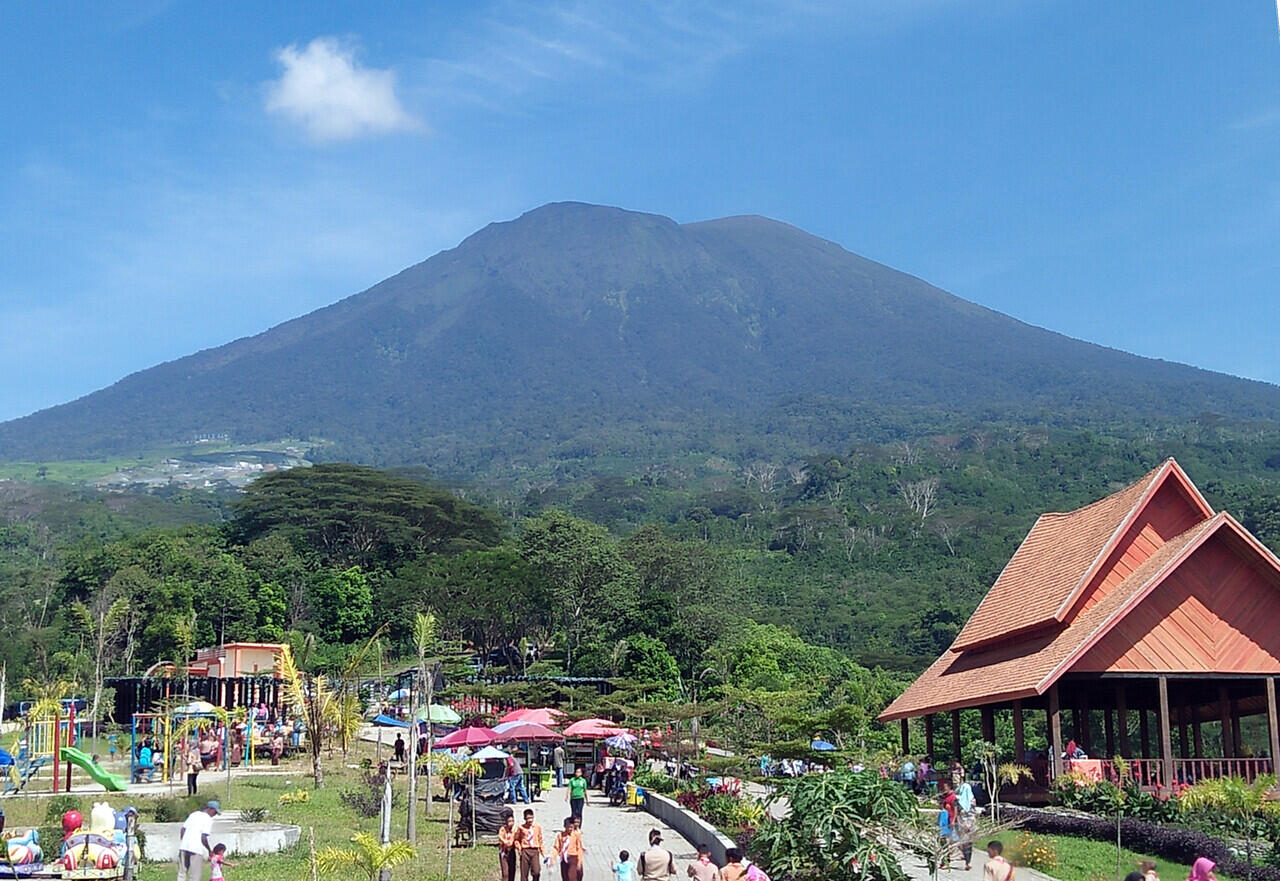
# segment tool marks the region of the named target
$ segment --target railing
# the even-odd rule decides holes
[[[1185,759],[1177,758],[1172,761],[1174,782],[1189,785],[1203,780],[1225,777],[1239,777],[1251,782],[1260,775],[1273,773],[1273,762],[1271,758],[1215,758]],[[1126,760],[1133,780],[1144,788],[1166,787],[1168,783],[1164,778],[1164,764],[1162,759],[1139,758]],[[1121,776],[1114,761],[1104,759],[1101,763],[1103,779],[1119,784]]]

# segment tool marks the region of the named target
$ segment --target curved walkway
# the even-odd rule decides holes
[[[662,831],[663,846],[674,854],[677,864],[677,878],[686,878],[686,864],[696,859],[696,846],[642,809],[631,807],[612,807],[603,795],[593,791],[583,813],[583,839],[586,850],[583,881],[610,881],[614,877],[612,868],[621,850],[629,851],[633,864],[647,847],[649,831],[656,828]],[[569,814],[567,788],[546,790],[538,812],[546,834],[551,837]]]

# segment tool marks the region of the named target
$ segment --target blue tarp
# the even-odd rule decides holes
[[[817,751],[833,751],[837,749],[836,745],[824,740],[814,740],[811,744],[811,749]]]
[[[373,720],[373,724],[381,726],[407,728],[411,727],[409,721],[399,720],[384,714],[380,714]]]
[[[0,748],[0,769],[15,764],[15,760],[11,753]]]

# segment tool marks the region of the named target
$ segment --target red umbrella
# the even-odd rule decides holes
[[[523,708],[510,711],[499,719],[499,723],[518,722],[530,722],[549,727],[555,727],[563,723],[564,713],[560,710],[548,707],[542,708]]]
[[[489,745],[494,739],[495,735],[493,730],[480,726],[461,728],[433,742],[436,748],[450,748],[480,746]]]
[[[574,723],[565,729],[564,733],[566,737],[573,737],[587,739],[602,739],[624,733],[626,729],[607,719],[594,718],[581,720]]]
[[[540,724],[529,722],[508,723],[501,732],[495,732],[492,743],[519,743],[560,741],[564,739],[562,735]]]

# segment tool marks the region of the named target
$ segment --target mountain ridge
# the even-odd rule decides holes
[[[896,412],[916,411],[922,419],[1062,420],[1074,424],[1161,423],[1213,412],[1232,419],[1280,420],[1280,388],[1076,340],[981,306],[780,221],[748,214],[684,224],[657,215],[571,202],[551,203],[508,221],[491,223],[449,248],[362,291],[262,332],[140,371],[82,398],[0,425],[0,458],[35,460],[116,455],[210,431],[224,431],[245,442],[291,437],[328,440],[330,454],[380,464],[424,463],[450,470],[482,468],[576,450],[759,447],[768,438],[802,449],[859,437],[868,418],[892,432]]]

